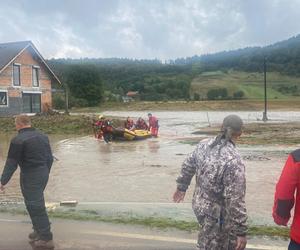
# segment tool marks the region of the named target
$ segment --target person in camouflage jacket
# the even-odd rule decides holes
[[[173,197],[174,202],[182,202],[186,192],[194,175],[196,176],[196,184],[192,203],[193,209],[201,228],[199,234],[197,248],[203,250],[241,250],[246,247],[247,219],[245,200],[246,181],[245,180],[245,167],[240,156],[235,147],[235,141],[241,136],[243,123],[240,117],[233,115],[229,115],[224,119],[220,135],[212,139],[206,139],[200,142],[195,149],[185,160],[182,165],[181,173],[177,179],[177,188]]]

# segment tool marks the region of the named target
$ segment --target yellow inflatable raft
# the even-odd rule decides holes
[[[124,129],[124,139],[127,140],[138,140],[145,139],[151,137],[151,132],[147,130],[135,130],[131,131],[127,129]]]

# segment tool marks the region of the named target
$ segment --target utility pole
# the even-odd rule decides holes
[[[263,119],[262,119],[265,123],[268,119],[267,116],[267,88],[266,83],[267,85],[266,78],[266,57],[264,57],[264,106]]]
[[[69,114],[69,98],[68,87],[65,83],[64,87],[65,101],[65,114]]]

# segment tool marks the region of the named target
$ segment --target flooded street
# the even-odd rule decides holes
[[[206,126],[210,123],[221,123],[227,112],[158,112],[154,114],[160,119],[160,137],[139,141],[105,143],[101,140],[96,140],[91,136],[79,137],[50,136],[54,154],[59,159],[54,163],[49,183],[46,192],[46,201],[77,200],[81,202],[93,202],[97,201],[110,202],[132,202],[171,203],[174,190],[176,186],[175,180],[179,173],[182,161],[196,147],[181,142],[186,138],[194,137],[193,132],[200,127]],[[288,153],[296,148],[283,145],[261,146],[244,146],[238,147],[245,161],[247,176],[247,205],[251,220],[269,221],[271,216],[274,188]],[[6,200],[10,199],[19,200],[20,196],[18,180],[19,176],[15,174],[7,189],[6,195],[0,195],[0,200]],[[269,112],[270,121],[300,121],[300,112]],[[8,145],[12,135],[0,135],[0,167],[1,171],[7,153]],[[257,112],[236,112],[247,122],[254,122],[261,118],[262,114]],[[106,114],[125,117],[129,115],[135,119],[141,116],[145,117],[147,113],[135,112],[107,112]],[[191,201],[193,186],[187,194],[186,203]]]

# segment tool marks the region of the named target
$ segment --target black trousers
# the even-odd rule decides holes
[[[48,216],[46,210],[45,205],[44,194],[44,190],[47,184],[49,176],[49,169],[46,167],[42,167],[32,170],[25,172],[27,173],[21,172],[20,177],[20,183],[21,189],[26,207],[31,219],[34,230],[38,233],[39,239],[47,241],[53,238],[52,234],[50,230],[50,224]]]
[[[291,239],[290,242],[288,249],[289,250],[300,250],[300,244],[295,241]]]

